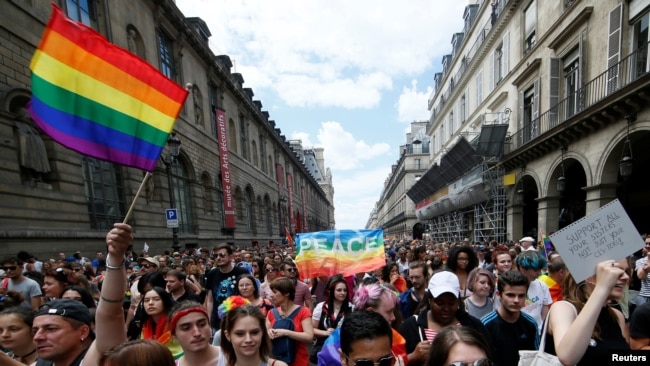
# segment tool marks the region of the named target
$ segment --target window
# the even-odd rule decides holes
[[[644,74],[650,70],[648,63],[649,62],[648,51],[648,42],[650,41],[649,32],[650,13],[646,13],[633,24],[633,38],[632,42],[633,50],[635,53],[635,73],[637,77]]]
[[[536,1],[533,1],[524,11],[524,53],[527,53],[536,43],[536,30],[537,20]]]
[[[251,141],[252,159],[252,163],[254,166],[259,168],[260,167],[259,162],[259,157],[258,153],[257,142],[254,140]]]
[[[503,37],[501,43],[497,45],[495,49],[492,53],[492,58],[490,78],[489,85],[492,91],[500,81],[506,76],[509,70],[509,32],[506,32]]]
[[[112,228],[113,223],[122,220],[126,212],[125,208],[124,191],[122,172],[120,166],[107,162],[84,156],[82,159],[82,172],[91,228],[100,231],[106,231]]]
[[[269,236],[273,235],[272,226],[272,216],[270,198],[267,196],[265,196],[264,205],[264,213],[266,224],[266,229],[267,233]]]
[[[221,227],[225,227],[225,212],[224,205],[222,184],[221,179],[222,179],[221,174],[222,173],[218,173],[217,177],[216,188],[217,189],[216,196],[216,209],[219,210]]]
[[[249,159],[248,150],[247,134],[246,123],[242,114],[239,115],[240,125],[240,129],[241,153],[243,158],[247,160]]]
[[[247,228],[249,232],[254,232],[254,223],[255,219],[254,208],[253,209],[254,203],[254,196],[250,185],[246,190],[244,197],[244,221],[246,222]]]
[[[211,122],[211,134],[213,138],[217,139],[217,123],[216,108],[218,108],[217,88],[213,85],[209,86],[210,109],[209,113]]]
[[[172,41],[166,34],[162,32],[158,32],[159,63],[160,71],[169,78],[173,80],[175,79],[175,70],[174,65]]]
[[[96,19],[94,8],[92,0],[67,0],[66,3],[67,12],[67,16],[73,20],[80,22],[86,25],[91,27],[96,28],[97,24]]]
[[[418,158],[414,160],[415,164],[415,169],[421,169],[421,159]]]
[[[578,112],[578,108],[580,104],[578,100],[580,84],[580,66],[579,68],[580,59],[578,53],[578,49],[576,49],[563,60],[564,70],[563,68],[564,82],[564,89],[567,100],[566,107],[566,119]]]
[[[610,11],[609,16],[608,39],[608,46],[607,65],[608,69],[607,74],[607,88],[608,94],[616,91],[619,87],[619,65],[621,50],[622,17],[623,13],[622,4],[620,4]]]
[[[175,205],[178,210],[179,226],[179,232],[184,233],[194,233],[193,210],[191,200],[191,187],[188,173],[185,165],[182,159],[177,159],[175,163],[171,165],[172,181],[172,190],[174,197]]]
[[[232,119],[229,119],[228,128],[228,139],[230,151],[237,151],[237,135],[235,123]]]
[[[260,134],[259,137],[260,146],[259,147],[259,153],[261,166],[261,170],[265,173],[268,173],[267,169],[266,158],[265,160],[266,152],[266,140],[263,135]]]
[[[520,146],[536,138],[539,134],[539,123],[538,119],[539,113],[539,78],[532,85],[524,91],[520,93],[520,106],[521,122],[523,125],[521,138],[522,140]]]
[[[459,120],[460,124],[464,123],[466,119],[466,115],[467,103],[466,99],[467,91],[465,94],[461,96],[460,100],[459,109]]]

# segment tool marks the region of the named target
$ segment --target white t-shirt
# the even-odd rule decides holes
[[[532,316],[536,320],[538,328],[538,332],[541,332],[544,319],[542,317],[542,310],[544,305],[551,305],[553,301],[549,289],[547,285],[538,279],[536,279],[530,283],[526,298],[525,306],[520,310]]]

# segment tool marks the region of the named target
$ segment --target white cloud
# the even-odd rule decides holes
[[[317,136],[318,144],[324,148],[324,156],[326,161],[326,165],[330,166],[334,172],[341,171],[345,171],[359,168],[362,162],[390,153],[390,145],[386,143],[381,143],[369,144],[362,140],[357,140],[351,133],[347,131],[337,122],[323,122]]]
[[[376,106],[380,102],[383,92],[390,89],[396,77],[416,76],[431,68],[432,63],[439,63],[442,55],[451,51],[451,30],[461,30],[463,9],[466,3],[461,1],[444,1],[414,0],[407,3],[383,0],[328,1],[277,0],[271,1],[177,0],[178,5],[186,16],[201,16],[212,32],[210,44],[216,54],[226,53],[237,62],[237,71],[244,74],[247,87],[272,89],[290,106],[334,106],[348,108],[368,108]]]
[[[411,84],[411,88],[405,86],[402,90],[402,92],[397,103],[398,117],[398,121],[404,123],[409,123],[415,121],[429,120],[429,113],[427,109],[428,99],[432,91],[432,87],[428,87],[425,91],[420,92],[417,88],[417,80],[412,80]]]
[[[383,182],[387,178],[390,167],[384,167],[366,170],[359,170],[350,175],[346,176],[334,173],[333,178],[335,189],[334,203],[337,228],[342,229],[359,229],[365,227],[371,211],[379,197],[383,188]]]

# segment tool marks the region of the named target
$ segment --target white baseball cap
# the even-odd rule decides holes
[[[525,237],[519,240],[519,242],[531,242],[533,243],[537,241],[533,238],[529,236],[528,236],[526,237]]]
[[[434,274],[429,281],[428,290],[435,299],[444,293],[452,293],[457,299],[460,292],[460,286],[458,278],[454,273],[447,271],[442,271]]]

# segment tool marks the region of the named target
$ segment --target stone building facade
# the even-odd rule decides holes
[[[650,65],[648,55],[650,0],[609,0],[594,2],[575,0],[499,0],[495,1],[470,1],[462,15],[466,26],[451,36],[451,53],[443,57],[441,72],[435,75],[435,88],[429,100],[430,125],[427,133],[431,138],[430,171],[442,166],[446,158],[455,158],[454,150],[462,140],[467,142],[478,159],[457,171],[445,170],[449,175],[418,182],[410,194],[416,205],[418,217],[433,226],[446,222],[456,237],[470,236],[477,240],[516,240],[526,235],[537,237],[540,230],[552,232],[569,225],[618,197],[640,233],[649,232],[650,225],[644,213],[650,198],[643,171],[650,158],[643,145],[650,135]],[[461,196],[449,199],[447,192],[477,170],[484,175]],[[470,191],[479,192],[473,200],[464,200]],[[444,219],[452,216],[459,220]]]
[[[92,27],[113,43],[135,53],[181,85],[192,84],[187,101],[175,125],[174,136],[181,141],[179,157],[172,158],[167,147],[135,207],[130,223],[134,226],[136,239],[134,250],[140,251],[146,241],[154,255],[169,250],[212,246],[218,242],[227,241],[242,247],[279,244],[287,231],[295,233],[328,229],[334,224],[332,197],[325,192],[289,145],[287,139],[249,87],[245,87],[243,75],[231,72],[232,64],[227,55],[214,55],[208,46],[209,28],[200,18],[186,18],[172,0],[83,0],[74,2],[58,0],[58,4],[69,17]],[[69,253],[79,250],[88,256],[104,247],[104,235],[113,223],[123,219],[141,183],[144,172],[82,156],[59,145],[35,127],[25,109],[30,97],[30,61],[52,9],[47,1],[6,0],[0,13],[0,240],[0,254],[11,255],[23,249],[45,259],[57,252]],[[170,208],[170,192],[178,212],[177,243],[173,243],[172,230],[166,227],[165,209]],[[219,137],[228,144],[229,174],[221,162]],[[220,133],[221,120],[226,133]]]

